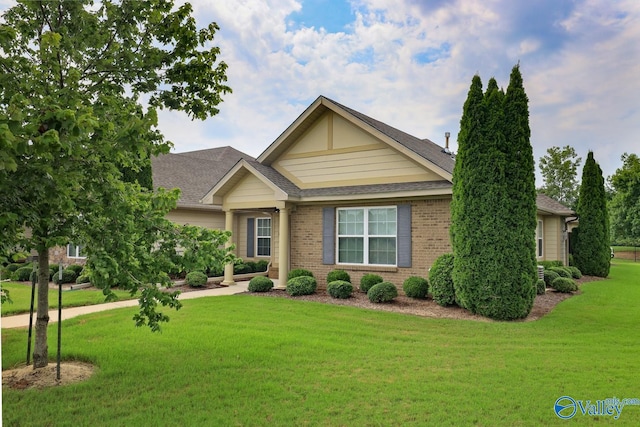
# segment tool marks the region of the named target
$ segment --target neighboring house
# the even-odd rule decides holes
[[[451,250],[449,234],[454,159],[446,150],[429,140],[417,138],[322,96],[310,106],[256,159],[244,158],[234,165],[202,198],[202,204],[224,211],[224,228],[232,232],[237,255],[245,259],[268,258],[272,262],[271,275],[285,284],[289,269],[302,268],[312,270],[322,286],[328,272],[334,269],[347,270],[355,284],[365,273],[377,273],[399,286],[410,275],[427,276],[428,270],[438,256]],[[539,259],[559,259],[566,263],[566,235],[563,228],[564,217],[574,213],[548,198],[538,198],[540,233]],[[233,283],[232,265],[225,268],[225,283]]]
[[[536,242],[536,256],[539,261],[548,260],[558,260],[562,261],[564,265],[568,265],[569,245],[569,224],[568,220],[575,217],[575,212],[558,202],[543,194],[538,194],[536,203],[538,208],[537,217]]]

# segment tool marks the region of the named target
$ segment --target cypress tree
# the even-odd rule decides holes
[[[478,287],[478,281],[481,277],[477,268],[480,261],[474,256],[482,250],[478,237],[481,233],[482,226],[479,222],[482,214],[482,202],[473,195],[481,194],[482,178],[476,166],[479,158],[484,137],[484,125],[486,118],[486,106],[483,100],[482,83],[479,76],[475,75],[472,80],[468,95],[463,107],[463,112],[460,123],[460,131],[458,137],[458,149],[453,174],[453,193],[451,207],[452,224],[451,229],[451,239],[454,255],[453,279],[457,304],[475,313],[475,292]]]
[[[604,185],[604,180],[601,169],[595,160],[591,150],[584,165],[577,212],[579,219],[579,232],[575,243],[573,256],[575,265],[583,274],[602,277],[607,277],[610,269],[609,222]]]

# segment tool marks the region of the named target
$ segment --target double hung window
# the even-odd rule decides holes
[[[339,264],[391,265],[397,265],[397,207],[368,207],[366,208],[338,208],[337,213],[337,255]]]

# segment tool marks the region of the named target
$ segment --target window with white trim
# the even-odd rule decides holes
[[[256,255],[260,257],[267,257],[271,256],[271,218],[256,218]]]
[[[78,258],[83,259],[87,257],[84,254],[84,250],[83,245],[78,245],[71,243],[67,245],[67,257],[70,258]]]
[[[397,265],[397,207],[371,207],[369,208],[337,208],[337,256],[338,264],[392,265]]]
[[[538,220],[536,233],[537,237],[537,257],[539,258],[543,257],[543,222],[542,220]]]

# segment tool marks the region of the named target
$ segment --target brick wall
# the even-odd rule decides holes
[[[49,250],[49,264],[58,264],[62,263],[65,267],[69,265],[74,264],[84,265],[87,259],[83,258],[71,258],[67,257],[67,246],[57,246]]]
[[[322,214],[323,206],[298,206],[291,216],[291,269],[304,268],[312,271],[318,280],[319,289],[326,289],[326,276],[332,269],[343,269],[349,273],[353,284],[357,287],[362,276],[368,273],[376,273],[395,284],[402,294],[402,284],[405,279],[413,275],[428,278],[428,270],[438,256],[451,251],[449,232],[451,219],[450,210],[450,199],[424,199],[410,202],[412,206],[412,268],[330,265],[322,265]],[[374,206],[383,205],[387,206],[406,202],[391,202],[358,204],[357,206]],[[356,206],[351,204],[341,206]]]

